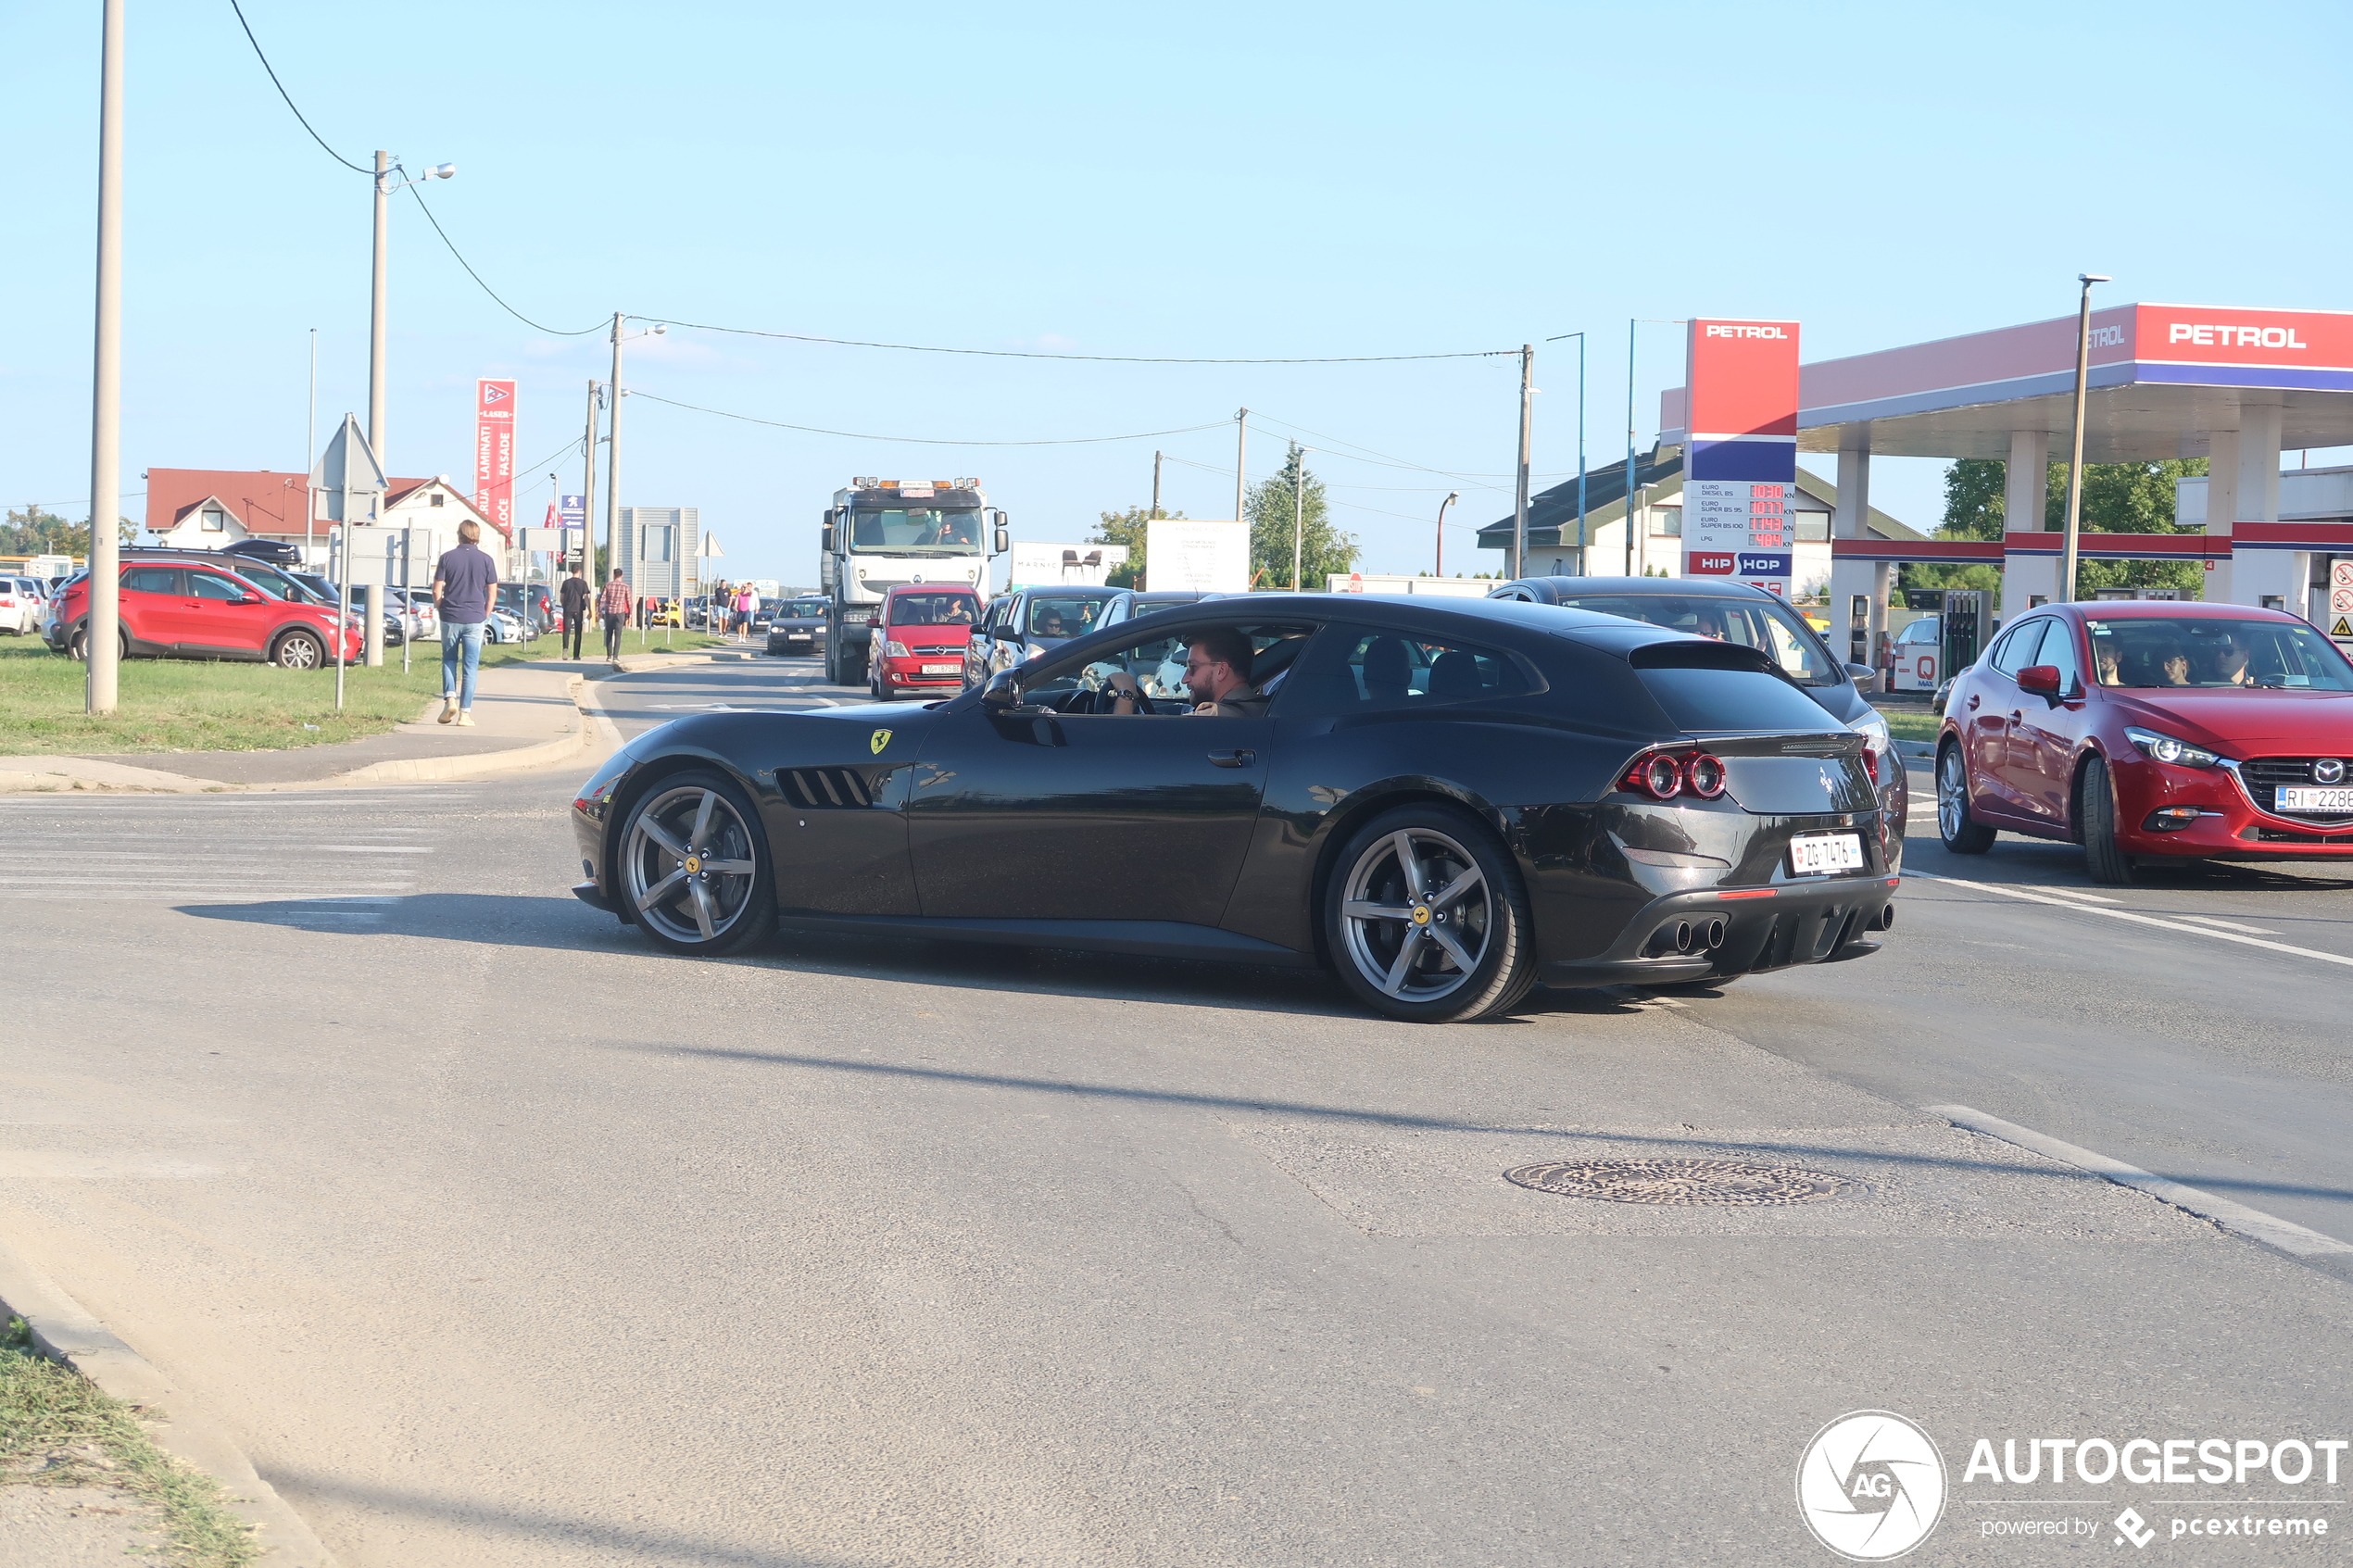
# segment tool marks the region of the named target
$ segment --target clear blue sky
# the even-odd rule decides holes
[[[1718,313],[1801,319],[1809,359],[2068,312],[2078,270],[2114,273],[2109,298],[2346,308],[2353,233],[2314,155],[2347,144],[2353,12],[2338,5],[1683,6],[1672,11],[1559,5],[1195,6],[410,4],[390,10],[249,0],[245,11],[297,102],[338,151],[461,166],[428,199],[491,286],[543,324],[587,328],[612,310],[791,332],[975,347],[1168,356],[1321,356],[1502,348],[1583,328],[1595,332],[1587,431],[1595,463],[1624,451],[1626,320]],[[125,491],[146,466],[302,467],[308,328],[320,329],[320,429],[364,408],[369,204],[365,180],[331,163],[280,104],[223,0],[130,1]],[[1313,458],[1375,571],[1425,569],[1438,497],[1458,486],[1465,524],[1508,513],[1516,365],[1507,358],[1360,366],[1118,366],[911,355],[673,332],[632,345],[630,381],[651,394],[794,423],[882,434],[1019,442],[1229,421],[1237,407],[1464,481],[1336,453]],[[812,582],[817,514],[852,474],[978,475],[1026,539],[1079,539],[1101,510],[1147,501],[1153,446],[1208,469],[1171,462],[1164,503],[1200,518],[1231,511],[1232,427],[1144,441],[1053,447],[915,446],[769,430],[630,400],[623,500],[698,506],[739,572]],[[0,495],[83,515],[98,4],[16,0],[0,56],[15,194],[5,270],[16,322],[0,349]],[[483,296],[403,196],[395,209],[390,468],[468,475],[473,378],[519,376],[523,460],[577,439],[585,380],[603,375],[604,344],[534,332]],[[1575,470],[1574,343],[1541,353],[1536,469]],[[1933,524],[1941,464],[1884,464],[1874,498],[1906,521]],[[1640,440],[1651,441],[1659,387],[1680,382],[1680,340],[1653,326],[1638,368]],[[1453,535],[1448,569],[1499,564]],[[1282,458],[1271,433],[1252,438],[1253,478]],[[541,478],[518,508],[535,521],[548,489]]]

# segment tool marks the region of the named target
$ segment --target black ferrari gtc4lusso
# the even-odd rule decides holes
[[[573,817],[588,878],[574,892],[678,954],[725,954],[788,927],[1331,969],[1365,1005],[1402,1021],[1464,1022],[1507,1010],[1531,987],[1725,982],[1747,972],[1869,955],[1894,915],[1866,737],[1843,726],[1757,650],[1590,611],[1501,600],[1250,595],[1118,623],[939,702],[689,716],[635,737],[578,792]],[[1263,715],[1196,714],[1183,682],[1187,642],[1211,628],[1248,635]],[[1150,713],[1114,713],[1106,682],[1125,671],[1148,693]]]

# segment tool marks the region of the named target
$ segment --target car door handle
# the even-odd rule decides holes
[[[1244,749],[1214,751],[1208,754],[1209,760],[1214,765],[1223,768],[1245,768],[1253,765],[1255,758],[1254,751]]]

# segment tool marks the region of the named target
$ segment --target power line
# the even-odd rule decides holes
[[[627,388],[624,395],[710,415],[797,432],[859,440],[956,446],[1018,447],[1113,443],[1226,428],[1231,421],[1223,420],[1176,429],[1097,437],[1016,441],[972,441],[882,435],[803,426],[692,405],[660,396],[636,388]]]
[[[628,319],[682,328],[823,345],[952,355],[1093,362],[1196,365],[1272,365],[1400,362],[1515,356],[1518,350],[1470,351],[1404,355],[1260,358],[1233,358],[1088,355],[937,346],[839,338],[689,322],[665,318],[633,315]]]
[[[313,140],[336,161],[355,172],[372,175],[373,170],[353,163],[337,153],[320,135],[296,105],[275,72],[243,14],[237,0],[230,0],[233,10],[261,64],[287,107]]]
[[[510,314],[537,331],[554,335],[585,335],[604,330],[605,323],[599,322],[588,328],[576,330],[555,329],[536,322],[517,310],[486,283],[458,249],[423,200],[419,185],[412,183],[407,187],[452,257],[485,294]]]

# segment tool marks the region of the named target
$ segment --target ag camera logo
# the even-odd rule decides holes
[[[1796,1490],[1799,1510],[1812,1534],[1830,1550],[1852,1562],[1879,1562],[1903,1556],[1925,1540],[1938,1524],[1946,1499],[1947,1475],[1941,1453],[1924,1430],[1906,1417],[1885,1411],[1859,1411],[1839,1417],[1822,1427],[1806,1446],[1797,1471]]]

